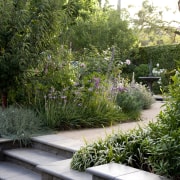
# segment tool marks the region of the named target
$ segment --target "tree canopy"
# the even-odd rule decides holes
[[[54,45],[57,39],[57,34],[59,27],[57,21],[58,14],[60,3],[54,0],[25,0],[27,1],[21,0],[2,0],[0,3],[0,42],[0,91],[2,95],[6,96],[9,89],[15,86],[18,79],[22,79],[27,72],[27,70],[37,66],[43,60],[47,59],[47,55],[55,52],[56,47]]]
[[[178,22],[171,20],[173,21],[167,21],[163,19],[163,15],[165,10],[167,11],[167,9],[163,10],[159,9],[159,7],[153,6],[148,0],[144,0],[142,4],[142,8],[138,11],[135,17],[132,21],[133,23],[133,27],[135,30],[137,34],[141,46],[155,45],[164,44],[170,44],[179,42],[180,38],[176,36],[177,27],[175,27],[174,23],[178,24]]]

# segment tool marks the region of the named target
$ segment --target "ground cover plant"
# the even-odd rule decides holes
[[[180,87],[179,88],[180,80],[180,75],[178,71],[172,79],[174,83],[169,87],[169,98],[166,104],[165,110],[160,113],[157,123],[150,123],[147,128],[134,130],[124,134],[120,132],[116,134],[113,134],[104,140],[100,140],[92,144],[87,145],[74,154],[71,164],[71,167],[77,170],[84,171],[86,168],[106,163],[113,162],[121,163],[141,169],[154,173],[169,177],[178,180],[180,177],[180,112],[180,93],[179,95]]]

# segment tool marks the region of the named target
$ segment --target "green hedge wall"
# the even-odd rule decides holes
[[[137,66],[141,64],[148,64],[150,60],[152,60],[152,64],[154,68],[158,62],[159,64],[159,68],[161,68],[169,70],[176,68],[177,64],[180,60],[180,44],[175,44],[177,45],[162,45],[156,46],[142,47],[135,49],[133,49],[130,53],[129,59],[131,59],[132,63]]]

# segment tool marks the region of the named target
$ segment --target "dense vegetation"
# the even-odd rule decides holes
[[[56,47],[53,45],[56,44],[56,33],[59,28],[57,23],[58,9],[58,3],[54,1],[25,1],[21,0],[17,1],[11,0],[4,0],[0,2],[0,22],[1,26],[0,33],[0,84],[0,92],[3,98],[2,104],[3,108],[7,106],[7,97],[11,89],[15,90],[20,84],[24,84],[23,80],[26,80],[35,75],[43,73],[42,68],[43,62],[47,59],[47,55],[52,53],[56,55]]]
[[[16,104],[34,110],[38,117],[43,120],[44,125],[60,129],[90,127],[106,125],[126,119],[127,116],[115,102],[113,98],[109,98],[110,94],[110,88],[117,85],[112,85],[112,80],[117,83],[119,82],[115,79],[122,69],[121,63],[126,60],[123,58],[116,57],[119,51],[123,57],[134,46],[136,39],[131,28],[128,27],[129,22],[119,18],[119,13],[107,6],[103,8],[99,6],[98,2],[93,0],[88,2],[80,0],[76,3],[73,1],[62,1],[60,2],[47,0],[45,1],[23,1],[5,0],[1,1],[0,12],[1,18],[0,23],[2,27],[0,31],[0,91],[2,98],[2,107],[5,108],[9,105]],[[139,118],[136,115],[135,119]]]
[[[149,108],[153,101],[151,94],[144,85],[135,83],[133,71],[135,72],[135,77],[148,74],[148,62],[151,58],[153,67],[159,64],[156,68],[156,73],[161,72],[167,81],[160,80],[163,88],[173,81],[168,78],[176,72],[179,60],[179,45],[170,45],[179,41],[176,30],[169,23],[162,21],[161,16],[163,12],[159,12],[157,8],[144,1],[141,9],[137,14],[136,18],[130,19],[128,11],[124,9],[112,9],[108,4],[108,0],[103,6],[100,0],[76,0],[60,0],[0,0],[0,93],[2,100],[0,112],[0,131],[2,136],[10,136],[23,144],[27,144],[30,136],[39,130],[48,127],[58,130],[91,127],[100,127],[128,120],[137,120],[142,109]],[[86,167],[113,161],[125,163],[146,170],[168,176],[179,177],[179,90],[179,74],[173,77],[174,84],[166,91],[170,91],[170,98],[166,105],[166,110],[160,114],[158,123],[149,125],[147,130],[140,129],[130,133],[113,135],[107,139],[81,149],[73,158],[72,167],[83,171]],[[162,45],[141,48],[145,45]]]
[[[175,76],[172,77],[173,84],[169,86],[169,97],[166,103],[166,108],[159,115],[157,123],[150,123],[147,128],[143,129],[134,130],[123,134],[121,131],[117,134],[113,134],[104,140],[100,140],[92,144],[90,144],[80,149],[74,156],[71,164],[72,168],[77,170],[84,171],[86,168],[106,163],[113,162],[121,163],[151,172],[176,179],[180,179],[180,137],[179,135],[180,131],[180,93],[179,95],[180,87],[179,88],[180,80],[180,75],[178,71]]]

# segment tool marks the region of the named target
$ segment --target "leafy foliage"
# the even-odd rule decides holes
[[[144,140],[146,136],[144,133],[144,137],[140,132],[134,132],[131,134],[132,135],[119,133],[120,134],[115,134],[106,138],[106,140],[100,140],[83,148],[80,149],[73,157],[72,164],[71,162],[71,167],[78,170],[83,171],[87,168],[90,167],[107,163],[111,162],[115,162],[119,163],[119,162],[134,166],[135,167],[139,168],[143,167],[147,168],[146,163],[146,159],[143,158],[148,155],[147,154],[147,150],[141,145]]]
[[[179,55],[180,45],[176,44],[177,45],[168,45],[154,46],[144,47],[140,47],[129,52],[129,57],[134,65],[133,69],[131,71],[135,71],[136,82],[140,82],[139,76],[146,76],[149,74],[148,69],[148,65],[150,61],[151,59],[152,61],[152,66],[154,69],[158,63],[159,65],[158,69],[162,69],[166,70],[161,74],[159,75],[161,78],[161,89],[162,89],[166,92],[168,88],[168,86],[171,82],[171,76],[175,74],[174,70],[178,65],[180,57]],[[153,88],[154,92],[158,92],[160,91],[159,84],[155,83]]]
[[[1,26],[0,35],[0,80],[1,82],[0,87],[1,91],[4,89],[8,88],[8,86],[12,86],[16,81],[16,77],[21,73],[22,73],[25,68],[26,70],[25,62],[27,62],[27,58],[30,54],[26,51],[29,49],[29,45],[27,41],[25,41],[26,36],[28,29],[26,25],[27,25],[28,16],[27,7],[27,3],[25,3],[23,7],[22,5],[22,1],[20,1],[14,2],[9,0],[7,1],[1,1],[1,7],[0,11],[1,15],[0,16],[3,17],[0,21]]]
[[[132,50],[130,53],[130,58],[134,64],[138,66],[138,65],[143,64],[148,64],[151,59],[152,61],[152,66],[155,67],[156,67],[157,62],[159,64],[159,68],[166,69],[170,71],[176,68],[177,63],[178,65],[178,61],[180,58],[178,51],[179,52],[180,45],[179,44],[175,45],[169,45],[157,46],[141,47],[137,49]],[[132,58],[131,56],[132,54]]]
[[[109,98],[109,95],[106,90],[104,90],[105,87],[101,81],[101,76],[98,78],[96,73],[87,76],[83,76],[85,77],[79,81],[81,82],[76,82],[77,85],[71,86],[67,86],[61,90],[59,90],[52,88],[50,92],[45,96],[45,100],[44,109],[40,110],[41,115],[47,125],[60,129],[82,128],[87,127],[99,127],[103,125],[107,126],[113,123],[118,122],[124,119],[124,114],[118,106],[116,106],[112,99]],[[98,82],[94,81],[96,77],[98,80]]]
[[[136,66],[134,70],[135,74],[136,81],[139,82],[139,80],[140,82],[139,77],[145,77],[149,75],[149,73],[148,64],[141,64],[138,66]]]
[[[150,158],[150,162],[155,171],[163,174],[171,176],[180,177],[180,166],[179,162],[180,156],[180,106],[180,97],[178,91],[179,93],[180,88],[179,86],[180,82],[180,78],[179,71],[177,71],[176,75],[172,77],[173,83],[169,88],[170,96],[167,100],[166,107],[165,111],[160,113],[159,117],[159,121],[155,124],[150,124],[150,127],[152,131],[152,136],[153,138],[157,138],[157,141],[153,144],[152,149],[152,157]]]
[[[180,176],[180,166],[179,162],[180,154],[180,116],[179,109],[180,101],[179,94],[180,86],[179,88],[180,78],[178,71],[177,74],[172,78],[174,82],[170,87],[170,94],[169,100],[166,104],[166,109],[160,113],[157,123],[150,123],[146,129],[140,129],[134,130],[124,134],[121,133],[113,134],[104,140],[100,140],[92,144],[87,145],[76,152],[71,163],[71,167],[78,170],[83,171],[87,168],[93,166],[107,163],[112,162],[122,163],[138,168],[151,172],[166,176],[178,180]]]
[[[69,29],[64,32],[61,36],[61,43],[63,44],[67,44],[71,43],[72,47],[73,50],[82,52],[84,48],[86,48],[90,49],[93,47],[97,48],[100,51],[105,50],[110,47],[115,46],[118,50],[119,48],[119,53],[127,53],[128,50],[132,48],[132,46],[136,43],[136,39],[131,28],[129,28],[128,21],[120,19],[119,17],[119,13],[115,10],[111,9],[108,9],[104,10],[100,8],[98,8],[93,12],[89,12],[85,18],[81,16],[79,16],[76,20],[74,25]]]
[[[30,0],[25,1],[21,0],[17,1],[9,0],[2,0],[0,3],[0,15],[2,18],[0,20],[1,27],[0,32],[0,92],[7,94],[9,90],[17,86],[18,82],[28,76],[32,76],[34,68],[37,68],[43,62],[47,60],[47,56],[50,55],[56,54],[56,48],[54,48],[57,41],[58,23],[57,24],[58,11],[59,5],[57,1],[40,1],[35,1],[37,0],[29,1]]]

